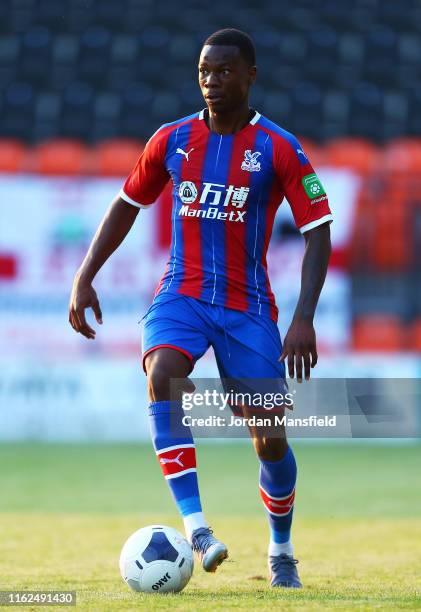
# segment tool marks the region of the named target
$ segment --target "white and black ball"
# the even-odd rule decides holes
[[[122,548],[119,565],[122,578],[135,591],[153,593],[179,592],[186,586],[192,575],[194,562],[191,546],[181,533],[171,527],[159,525],[153,525],[139,529],[130,536]]]

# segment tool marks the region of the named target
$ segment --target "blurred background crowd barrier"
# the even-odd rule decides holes
[[[334,215],[332,230],[333,254],[316,319],[320,361],[314,376],[419,377],[421,370],[421,105],[421,3],[415,0],[362,0],[350,3],[325,0],[318,2],[232,1],[228,2],[154,2],[147,0],[4,0],[0,6],[0,439],[135,439],[147,435],[145,381],[140,365],[140,322],[164,268],[169,246],[171,197],[168,188],[151,210],[141,212],[126,242],[101,271],[95,284],[103,306],[104,323],[94,343],[77,336],[67,323],[67,306],[73,275],[110,200],[115,196],[150,135],[161,125],[204,107],[197,83],[197,59],[202,41],[217,28],[232,26],[247,30],[256,42],[259,73],[251,101],[258,110],[297,135],[326,188]],[[288,205],[285,201],[277,214],[268,260],[272,284],[279,306],[281,335],[285,334],[298,297],[303,241],[293,224]],[[198,376],[216,376],[211,350],[194,370]]]

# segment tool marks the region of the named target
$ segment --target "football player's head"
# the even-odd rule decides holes
[[[231,111],[243,105],[248,98],[250,87],[256,79],[256,65],[255,48],[252,40],[249,35],[239,30],[229,28],[217,31],[205,40],[202,48],[199,60],[199,83],[201,90],[209,109],[215,112],[222,112]]]

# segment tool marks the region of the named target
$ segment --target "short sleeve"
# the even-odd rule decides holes
[[[333,218],[328,201],[328,197],[321,182],[297,139],[290,134],[288,139],[280,138],[276,143],[274,154],[274,161],[275,169],[282,186],[283,191],[290,205],[297,228],[303,233],[326,222],[331,222]]]
[[[161,128],[149,140],[131,172],[127,178],[119,194],[122,199],[133,205],[141,208],[149,206],[154,203],[164,188],[170,177],[165,166],[165,158],[167,137],[165,131]]]

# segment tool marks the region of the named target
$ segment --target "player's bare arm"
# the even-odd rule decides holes
[[[75,331],[90,339],[95,339],[96,331],[86,322],[85,313],[86,308],[92,308],[97,322],[102,325],[102,315],[98,297],[92,285],[93,280],[102,266],[123,241],[131,228],[140,209],[122,200],[118,195],[112,202],[95,234],[85,258],[75,276],[70,299],[69,310],[69,321]]]
[[[298,382],[302,381],[303,361],[304,363],[304,374],[307,381],[310,377],[310,367],[314,368],[317,362],[316,336],[313,324],[313,320],[318,300],[325,281],[331,251],[330,230],[330,223],[325,223],[304,233],[306,245],[302,264],[301,287],[300,294],[291,324],[284,340],[283,349],[280,360],[287,359],[289,377],[294,378],[296,372]]]

